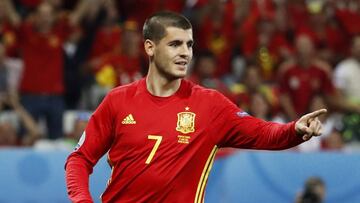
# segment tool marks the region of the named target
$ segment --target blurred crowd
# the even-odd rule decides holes
[[[360,0],[189,0],[0,0],[0,146],[25,146],[71,148],[77,142],[91,113],[98,105],[109,90],[117,86],[127,84],[143,77],[147,71],[147,59],[142,47],[142,25],[147,17],[156,11],[169,10],[181,13],[188,17],[193,24],[195,44],[194,49],[194,59],[189,72],[188,79],[203,86],[219,90],[237,105],[254,116],[274,122],[287,122],[295,119],[308,112],[321,108],[327,108],[330,112],[321,119],[324,124],[322,139],[313,139],[296,149],[302,151],[336,150],[341,151],[360,150],[360,23]]]

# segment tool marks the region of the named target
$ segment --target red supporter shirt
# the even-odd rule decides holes
[[[120,27],[121,26],[115,26],[108,28],[109,27],[102,28],[98,31],[97,31],[94,42],[92,46],[92,49],[90,58],[95,58],[107,53],[110,53],[115,51],[119,45],[121,40],[121,35],[122,31]]]
[[[348,35],[352,36],[358,34],[360,34],[360,24],[358,23],[360,20],[360,16],[359,12],[355,12],[345,9],[339,9],[337,10],[336,11],[336,16],[347,33]]]
[[[146,81],[143,79],[128,85],[116,88],[109,93],[92,116],[77,148],[68,158],[65,167],[68,192],[72,202],[92,202],[88,188],[88,176],[99,159],[107,152],[112,169],[112,173],[106,189],[101,198],[103,202],[170,202],[174,203],[195,202],[203,202],[206,183],[217,149],[223,147],[276,150],[292,147],[302,142],[301,137],[296,135],[294,123],[281,124],[266,122],[248,115],[215,90],[206,89],[183,79],[179,89],[175,94],[169,97],[157,97],[150,94],[146,88]]]
[[[307,68],[302,68],[296,65],[293,65],[282,74],[280,80],[280,93],[289,95],[291,99],[293,105],[298,115],[302,115],[308,112],[309,106],[313,96],[317,94],[324,94],[330,95],[334,93],[334,87],[330,77],[328,73],[321,69],[313,65]]]
[[[62,46],[65,38],[69,32],[69,28],[65,26],[68,24],[65,22],[58,23],[50,32],[45,34],[37,32],[36,29],[32,23],[27,22],[22,25],[20,32],[21,47],[24,63],[24,70],[20,88],[23,93],[38,94],[62,94],[64,90],[63,77],[64,56]]]

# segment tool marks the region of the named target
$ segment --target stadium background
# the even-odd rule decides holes
[[[190,19],[194,27],[194,61],[191,66],[188,79],[207,87],[219,90],[247,112],[262,119],[280,122],[286,122],[314,109],[326,107],[330,113],[321,120],[325,123],[324,135],[293,149],[280,152],[259,152],[227,149],[219,152],[209,179],[204,202],[242,202],[247,203],[270,202],[295,202],[296,197],[303,192],[305,181],[314,176],[323,179],[326,189],[324,202],[335,203],[342,202],[351,203],[360,202],[359,142],[360,138],[360,39],[355,42],[360,33],[360,0],[180,0],[169,1],[161,0],[44,0],[51,8],[51,12],[42,6],[42,0],[1,0],[0,5],[0,203],[17,203],[68,202],[64,180],[64,161],[74,147],[91,113],[111,88],[139,79],[146,73],[147,59],[142,51],[141,38],[141,26],[148,15],[159,10],[172,10],[182,13]],[[43,115],[38,118],[32,110],[37,103],[26,100],[30,96],[39,99],[50,97],[61,103],[44,103],[48,111],[62,115],[55,132],[46,125],[52,119]],[[96,202],[106,185],[110,170],[103,158],[97,166],[91,178],[91,192]],[[40,36],[27,28],[29,24],[40,30],[49,29],[49,35]],[[316,72],[303,71],[304,62],[308,62]],[[291,99],[293,107],[289,109],[284,98]],[[351,78],[343,79],[344,69]],[[354,58],[358,61],[349,65],[348,60]],[[352,51],[357,44],[357,58]],[[310,79],[301,83],[300,76]],[[41,64],[47,69],[38,69],[37,64]]]

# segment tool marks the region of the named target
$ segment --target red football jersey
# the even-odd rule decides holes
[[[183,79],[179,90],[173,95],[169,97],[157,97],[150,94],[146,87],[146,80],[142,79],[129,85],[116,88],[109,93],[92,116],[77,149],[69,156],[65,167],[68,193],[73,202],[91,201],[88,185],[88,177],[97,161],[107,152],[112,169],[112,173],[106,189],[101,198],[105,202],[203,202],[206,182],[218,147],[230,147],[254,149],[267,149],[272,150],[292,147],[302,142],[301,136],[296,136],[294,122],[287,124],[281,124],[266,122],[250,116],[237,107],[225,97],[216,91],[204,88]]]

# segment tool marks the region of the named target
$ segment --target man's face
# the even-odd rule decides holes
[[[299,56],[303,58],[307,58],[313,55],[314,50],[314,46],[312,41],[309,36],[304,35],[300,35],[302,36],[298,36],[296,40],[296,50]]]
[[[251,66],[247,68],[246,74],[244,80],[245,85],[250,89],[253,90],[257,89],[261,83],[261,78],[260,73],[256,66]]]
[[[54,12],[54,10],[51,4],[43,3],[44,4],[40,4],[37,9],[37,14],[36,18],[37,22],[37,25],[41,27],[47,27],[52,25],[55,19]]]
[[[172,27],[166,28],[166,33],[165,37],[161,39],[158,43],[155,43],[153,54],[153,60],[156,67],[159,73],[169,79],[176,79],[185,77],[191,60],[193,55],[193,51],[192,49],[193,43],[193,39],[192,30],[190,29],[185,30],[180,28]]]

